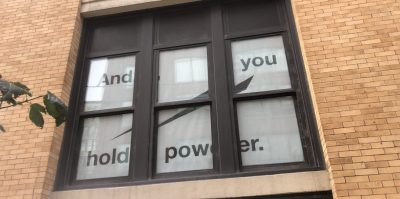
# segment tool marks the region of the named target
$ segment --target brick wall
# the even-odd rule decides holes
[[[313,92],[326,157],[331,174],[335,198],[348,199],[389,199],[400,198],[400,96],[399,88],[400,78],[400,1],[393,0],[293,0],[305,59]],[[81,25],[78,0],[38,0],[34,1],[22,0],[0,0],[0,73],[7,79],[27,83],[36,96],[51,90],[67,102],[69,94],[75,62]],[[0,134],[0,198],[48,198],[54,178],[63,128],[55,128],[52,121],[48,119],[43,129],[35,128],[27,118],[28,106],[0,110],[0,121],[7,129],[7,133]]]
[[[30,87],[35,96],[42,95],[50,90],[65,101],[67,100],[72,78],[80,31],[79,10],[79,0],[0,0],[0,73],[6,79],[13,81],[21,81]],[[22,107],[16,107],[0,110],[0,123],[4,125],[7,132],[0,135],[0,198],[47,198],[51,191],[54,177],[63,128],[55,128],[54,123],[47,117],[45,127],[41,129],[34,127],[27,117],[29,104]],[[40,99],[33,102],[41,102]]]
[[[322,128],[332,176],[335,197],[345,199],[377,199],[384,198],[391,199],[400,198],[400,99],[400,0],[294,0],[295,9],[304,49],[312,82]]]

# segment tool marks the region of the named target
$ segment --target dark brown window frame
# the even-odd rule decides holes
[[[313,192],[309,193],[293,194],[274,195],[270,196],[259,196],[241,197],[237,197],[237,199],[332,199],[332,192],[328,191],[324,191],[326,192]]]
[[[255,31],[250,31],[228,34],[224,32],[225,23],[222,14],[223,10],[222,6],[226,3],[235,2],[240,0],[199,1],[185,5],[174,6],[118,15],[85,19],[83,23],[83,29],[78,58],[69,106],[69,119],[66,125],[55,185],[55,190],[63,190],[102,187],[107,187],[157,183],[176,181],[249,176],[293,172],[321,170],[324,166],[315,118],[299,44],[294,22],[290,0],[277,0],[280,18],[282,25],[278,27],[268,27]],[[305,161],[300,163],[291,163],[242,167],[239,149],[237,121],[235,106],[236,102],[245,100],[266,99],[281,96],[291,96],[295,98],[295,107],[302,143]],[[177,172],[161,174],[155,174],[155,156],[157,139],[156,114],[158,110],[199,105],[211,105],[212,133],[214,169],[209,170]],[[133,113],[132,127],[133,131],[132,138],[130,157],[129,175],[125,177],[119,177],[83,180],[75,180],[77,165],[82,134],[82,118],[123,114],[124,113]],[[230,43],[237,40],[265,37],[281,35],[283,39],[288,63],[292,89],[280,90],[246,94],[233,94],[233,74]],[[158,55],[159,51],[184,48],[195,46],[207,46],[209,84],[210,94],[208,99],[194,100],[157,104],[156,100],[158,67]],[[84,100],[85,87],[89,71],[89,61],[94,58],[123,56],[124,55],[137,55],[136,60],[134,92],[134,104],[130,107],[87,112],[82,111]],[[194,40],[189,42],[174,42],[167,44],[154,44],[155,26],[155,15],[166,10],[195,9],[199,7],[208,8],[210,16],[211,38]],[[95,25],[112,23],[116,20],[131,20],[135,18],[141,19],[141,27],[138,34],[141,39],[139,43],[140,47],[125,51],[116,51],[104,54],[88,53],[89,39],[89,33]],[[214,81],[218,76],[218,82]]]

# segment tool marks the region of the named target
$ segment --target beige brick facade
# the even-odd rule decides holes
[[[80,31],[79,6],[79,0],[42,0],[38,1],[16,0],[0,1],[0,75],[9,80],[22,82],[29,86],[35,96],[46,94],[46,90],[50,90],[67,102],[75,63]],[[51,192],[55,174],[63,128],[56,128],[52,121],[48,120],[42,130],[33,126],[27,117],[29,104],[24,106],[5,109],[0,110],[0,123],[4,125],[7,132],[0,135],[0,198],[47,198]],[[34,102],[41,102],[40,98]]]
[[[348,199],[400,199],[400,26],[400,0],[292,0],[305,62],[318,120],[322,143],[331,179],[331,184],[335,198]],[[0,5],[0,73],[6,79],[23,82],[31,88],[34,95],[40,95],[50,90],[67,101],[69,97],[81,29],[80,0],[40,0],[36,1],[16,0],[1,0]],[[52,189],[63,131],[63,127],[57,128],[49,119],[42,130],[34,127],[27,118],[28,105],[0,110],[0,123],[6,127],[7,132],[0,135],[0,198],[49,198]],[[228,190],[220,193],[228,196],[234,196],[235,190]],[[157,186],[153,188],[141,189],[150,192],[163,189]],[[111,13],[119,12],[111,9],[98,13]],[[130,6],[128,10],[136,10],[141,7]],[[91,15],[96,15],[96,9],[92,7]],[[83,1],[87,4],[101,1]]]
[[[400,198],[399,164],[400,95],[400,25],[400,2],[395,0],[356,0],[347,1],[306,0],[302,1],[294,1],[298,23],[308,67],[323,131],[333,182],[334,193],[337,198],[360,199]]]

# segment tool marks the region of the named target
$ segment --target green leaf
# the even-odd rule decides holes
[[[41,105],[37,103],[33,104],[30,107],[29,117],[32,122],[38,127],[43,128],[44,122],[43,116],[42,113],[46,113],[45,109],[46,108]]]
[[[19,82],[13,82],[14,86],[16,86],[20,89],[21,89],[25,90],[23,91],[20,90],[20,93],[14,93],[17,95],[19,95],[14,98],[16,98],[21,95],[24,95],[25,94],[31,97],[32,97],[32,94],[30,93],[30,89],[25,85]]]
[[[0,133],[3,132],[5,132],[5,128],[0,124]],[[1,77],[0,76],[0,78],[1,78]]]
[[[50,92],[48,90],[48,94],[43,97],[43,99],[46,109],[50,116],[52,116],[56,121],[56,126],[60,126],[62,123],[66,121],[67,113],[67,106],[56,96]]]
[[[0,80],[0,91],[2,95],[2,96],[0,99],[0,101],[5,101],[10,104],[17,105],[16,101],[15,99],[22,95],[26,95],[31,96],[33,95],[29,92],[30,90],[27,86],[21,83],[17,82],[11,82],[1,79]]]
[[[55,117],[56,126],[58,127],[59,126],[66,121],[66,117],[57,117],[56,119]]]
[[[1,101],[5,101],[9,104],[12,104],[14,106],[18,105],[17,104],[16,100],[12,97],[12,93],[8,92],[9,93],[4,94],[0,100]]]

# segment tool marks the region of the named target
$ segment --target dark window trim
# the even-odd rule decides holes
[[[193,180],[249,176],[292,172],[321,170],[325,167],[319,140],[319,136],[302,58],[290,0],[277,0],[281,15],[282,26],[265,28],[255,31],[249,31],[232,34],[225,34],[222,15],[221,1],[205,1],[153,9],[138,12],[91,18],[83,20],[83,26],[69,106],[69,120],[66,124],[57,172],[55,190],[64,190],[89,188],[122,186]],[[282,164],[241,167],[236,123],[234,106],[237,101],[283,96],[294,96],[301,100],[294,100],[299,124],[299,130],[304,128],[307,133],[302,136],[303,149],[305,156],[306,162]],[[169,108],[199,105],[208,104],[211,108],[213,146],[218,145],[214,150],[214,170],[189,171],[160,174],[155,174],[154,158],[156,149],[156,129],[154,125],[157,111]],[[80,121],[84,118],[118,114],[123,113],[133,113],[133,128],[136,133],[132,134],[131,157],[129,176],[123,177],[107,178],[84,180],[75,180],[77,166],[73,166],[79,156],[80,140],[82,135]],[[231,55],[229,42],[254,37],[263,37],[272,35],[282,35],[289,67],[290,71],[290,77],[292,82],[300,82],[293,89],[247,94],[233,95],[232,87]],[[155,104],[156,89],[157,59],[156,52],[168,49],[189,47],[203,45],[208,47],[209,79],[210,94],[208,99]],[[121,56],[128,54],[136,54],[134,105],[130,107],[87,112],[81,111],[85,93],[84,83],[88,77],[88,60],[103,57]],[[154,13],[171,9],[189,8],[196,8],[196,6],[209,6],[210,12],[211,38],[196,40],[184,43],[178,42],[165,44],[153,44],[154,36]],[[110,54],[87,54],[89,30],[97,24],[109,23],[115,20],[128,20],[138,16],[143,19],[141,34],[141,49],[133,49],[126,51],[116,51]],[[138,86],[148,88],[143,97],[136,96]],[[220,84],[214,84],[217,76]],[[224,140],[224,144],[218,146],[219,141]],[[140,72],[144,77],[137,77]],[[220,92],[216,95],[215,87]],[[135,103],[144,105],[136,107]],[[138,66],[152,66],[147,68]],[[219,122],[217,126],[215,120]]]
[[[241,199],[332,199],[332,192],[328,191],[323,191],[325,192],[313,192],[309,193],[291,194],[282,194],[278,195],[262,196],[258,196],[240,197],[236,197],[234,198]]]

